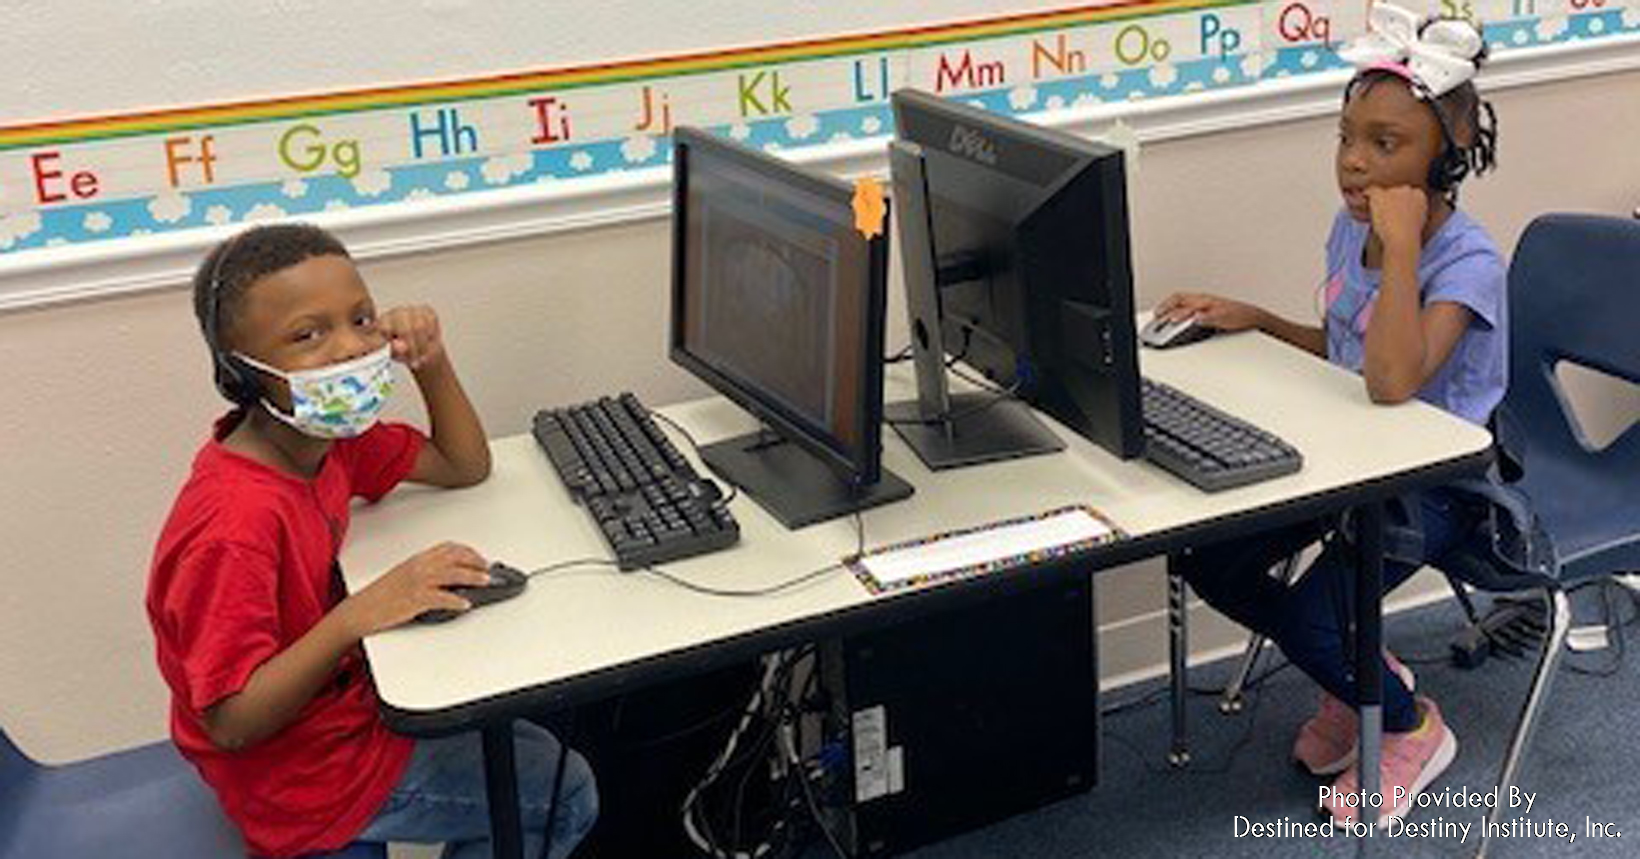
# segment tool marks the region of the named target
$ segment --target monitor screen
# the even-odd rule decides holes
[[[928,309],[939,318],[921,321],[937,329],[944,356],[970,364],[996,383],[1121,457],[1137,456],[1143,449],[1123,158],[1118,149],[908,89],[893,94],[897,138],[913,155],[895,164],[914,163],[922,175],[904,183],[896,173],[896,188],[922,195],[913,207],[927,214],[917,224],[926,234],[902,238],[907,249],[922,246],[933,259],[919,268],[907,261],[908,306]],[[913,270],[933,283],[914,282]]]
[[[851,187],[715,137],[683,128],[677,136],[674,286],[672,357],[793,442],[799,443],[847,478],[867,483],[876,480],[880,446],[882,320],[886,305],[886,250],[881,236],[869,237],[856,228]]]

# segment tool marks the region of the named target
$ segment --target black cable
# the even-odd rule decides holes
[[[692,434],[678,423],[660,412],[649,408],[648,414],[654,419],[663,423],[683,436],[690,446],[697,459],[705,460],[701,457],[701,447]],[[721,475],[713,472],[715,476],[729,486],[729,493],[722,499],[722,503],[726,505],[733,501],[738,495],[740,490],[739,486],[728,480]]]
[[[951,412],[931,418],[884,419],[884,423],[894,426],[911,425],[933,426],[949,422],[954,423],[960,420],[988,410],[1005,401],[1016,399],[1020,384],[1019,380],[1015,380],[1007,389],[985,388],[995,396],[985,401],[955,412]]]
[[[662,735],[623,743],[624,748],[638,750],[665,745],[677,740],[711,728],[720,723],[730,720],[741,712],[741,706],[737,705],[701,719],[683,728],[675,729]]]
[[[730,832],[735,846],[742,845],[742,815],[745,791],[753,773],[758,772],[760,760],[765,759],[768,747],[776,738],[780,723],[779,718],[772,718],[765,714],[765,723],[764,728],[757,741],[745,750],[746,759],[733,793],[733,801],[730,807],[732,812]],[[777,678],[773,685],[779,686],[782,680]],[[786,668],[782,668],[783,672],[789,669],[789,660]]]
[[[945,363],[946,369],[951,369],[959,362],[965,359],[972,342],[973,326],[969,325],[965,325],[962,329],[963,333],[963,340],[957,352],[949,357]]]
[[[562,780],[566,766],[567,757],[570,751],[566,738],[560,740],[552,787],[544,829],[548,845],[554,840],[553,827],[561,797]]]
[[[886,356],[883,360],[885,364],[890,364],[899,363],[913,358],[913,349],[912,345],[908,344],[892,355]]]
[[[618,567],[618,563],[612,559],[600,558],[584,558],[559,562],[523,573],[528,578],[533,578],[538,575],[546,574],[577,567]]]
[[[734,793],[733,818],[736,843],[740,844],[740,823],[745,789],[752,774],[758,771],[758,763],[766,758],[766,752],[770,744],[776,742],[791,695],[790,684],[796,665],[812,651],[812,645],[807,645],[802,649],[789,654],[771,682],[771,692],[776,689],[782,690],[781,698],[777,703],[772,694],[765,699],[766,705],[774,704],[773,712],[765,712],[765,729],[754,748],[748,748],[748,760]]]
[[[848,854],[825,823],[821,812],[815,799],[806,773],[802,771],[802,764],[796,764],[796,775],[813,820],[838,859],[850,859]]]
[[[1415,655],[1396,654],[1396,658],[1405,665],[1431,665],[1449,663],[1454,659],[1449,652],[1445,654]]]
[[[1165,685],[1127,701],[1122,701],[1100,709],[1101,716],[1119,715],[1127,712],[1152,706],[1170,694],[1170,687]],[[1249,692],[1255,690],[1272,676],[1292,667],[1292,662],[1284,661],[1252,677],[1243,684],[1243,692]],[[1223,688],[1188,687],[1186,691],[1191,695],[1212,697],[1223,695]]]
[[[698,819],[703,835],[710,843],[714,855],[741,856],[761,856],[774,852],[778,839],[790,837],[789,810],[776,818],[759,844],[749,851],[742,843],[744,794],[752,774],[759,772],[771,742],[775,742],[791,708],[792,681],[796,666],[813,654],[815,649],[813,644],[772,657],[780,660],[769,674],[766,686],[762,680],[752,694],[761,696],[755,718],[761,723],[756,741],[739,749],[718,768],[711,783],[721,784],[740,767],[741,771],[727,808],[719,808],[719,814],[726,817],[734,840],[727,850],[717,842],[709,811],[703,808],[703,816]],[[707,782],[700,786],[700,802],[703,807],[708,803]],[[789,797],[776,801],[775,809],[790,808],[792,804]],[[782,784],[788,792],[790,784]]]
[[[1248,683],[1244,688],[1251,702],[1245,713],[1246,724],[1239,738],[1233,743],[1220,764],[1212,767],[1202,767],[1195,764],[1185,768],[1159,767],[1152,763],[1149,756],[1140,751],[1136,744],[1116,731],[1107,728],[1103,734],[1111,737],[1137,758],[1146,771],[1154,776],[1172,773],[1195,776],[1226,775],[1233,767],[1236,759],[1252,738],[1259,706],[1263,693],[1259,688],[1268,677],[1288,667],[1292,664],[1287,662],[1267,671]],[[1201,694],[1201,690],[1191,689],[1193,693]]]
[[[712,596],[729,597],[759,597],[771,595],[800,585],[837,571],[847,569],[847,561],[839,561],[776,584],[757,589],[734,589],[711,587],[686,580],[657,566],[650,565],[642,566],[642,570],[687,590]],[[857,509],[853,514],[856,527],[856,547],[850,561],[863,555],[865,539],[862,514]]]
[[[735,767],[747,766],[749,772],[756,769],[757,750],[767,746],[770,697],[787,679],[793,660],[793,652],[785,651],[768,658],[776,661],[768,664],[752,693],[753,698],[744,709],[743,720],[726,742],[733,744],[744,730],[750,727],[754,720],[761,722],[762,735],[750,746],[736,748],[733,754],[709,767],[707,775],[691,791],[691,800],[686,800],[683,810],[687,822],[692,820],[709,854],[724,859],[732,856],[749,855],[761,856],[766,851],[760,850],[749,853],[737,843],[726,850],[721,844],[710,814],[708,790],[711,785],[721,783],[724,777],[733,773]],[[778,821],[770,832],[771,840],[784,824]],[[722,809],[724,814],[737,813],[736,808]],[[699,810],[699,815],[694,814],[692,809]],[[767,847],[768,841],[758,847]]]
[[[643,566],[642,570],[687,590],[707,595],[723,597],[758,597],[771,595],[846,568],[844,564],[839,562],[809,572],[789,580],[763,588],[751,589],[733,589],[717,588],[696,584],[652,565]]]

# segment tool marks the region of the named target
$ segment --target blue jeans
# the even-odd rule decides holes
[[[375,842],[444,843],[443,859],[490,859],[492,853],[481,734],[474,731],[448,737],[416,741],[411,763],[376,817],[356,840]],[[526,858],[564,859],[593,826],[598,812],[597,790],[590,767],[580,754],[564,748],[552,733],[531,723],[518,721],[514,730],[515,753]],[[560,753],[566,753],[549,844],[546,829]]]
[[[1336,533],[1330,520],[1317,520],[1199,548],[1179,557],[1179,570],[1196,593],[1215,609],[1280,646],[1287,658],[1331,694],[1352,706],[1357,706],[1351,632],[1354,614],[1355,549]],[[1475,522],[1467,507],[1445,490],[1410,495],[1402,501],[1421,513],[1422,544],[1414,558],[1385,556],[1382,587],[1386,593],[1408,579],[1421,565],[1437,560],[1463,540]],[[1411,693],[1386,664],[1384,669],[1383,728],[1393,733],[1416,729],[1420,719]],[[1325,538],[1323,550],[1302,578],[1289,587],[1267,573],[1277,562]]]

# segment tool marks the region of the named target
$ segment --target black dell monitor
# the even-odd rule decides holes
[[[1062,449],[1062,442],[1023,405],[1034,406],[1122,459],[1144,452],[1123,155],[1119,149],[1001,116],[915,90],[900,90],[891,97],[897,129],[890,156],[919,398],[888,406],[888,420],[930,468],[945,468]],[[961,361],[986,376],[975,390],[953,393],[946,373]]]
[[[670,357],[755,417],[764,425],[760,431],[703,446],[700,456],[715,473],[746,493],[790,529],[909,496],[911,485],[880,467],[888,245],[886,221],[876,232],[857,226],[852,186],[689,127],[674,134],[673,276]]]

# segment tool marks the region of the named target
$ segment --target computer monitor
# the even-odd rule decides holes
[[[857,227],[851,186],[692,128],[679,128],[674,135],[673,285],[670,354],[673,360],[762,421],[765,430],[703,446],[701,456],[713,471],[744,491],[790,529],[909,496],[911,485],[880,467],[884,331],[886,314],[887,226],[871,235]]]
[[[919,399],[888,406],[888,420],[931,468],[944,468],[1062,449],[1062,443],[1022,403],[1030,404],[1118,456],[1129,459],[1143,453],[1143,431],[1130,262],[1124,162],[1121,150],[912,90],[892,94],[897,133],[890,154]],[[946,368],[965,361],[1003,390],[951,394]]]

